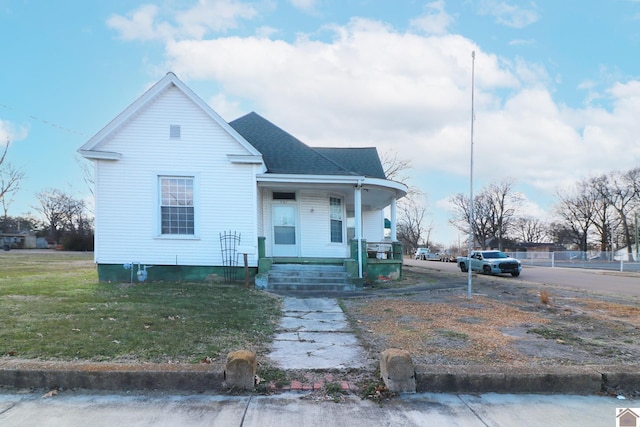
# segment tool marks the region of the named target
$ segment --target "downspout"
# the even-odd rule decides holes
[[[355,188],[354,198],[355,222],[355,231],[357,242],[358,271],[358,277],[363,278],[362,250],[362,226],[361,203],[361,190],[362,184],[360,180],[358,180],[358,183]]]

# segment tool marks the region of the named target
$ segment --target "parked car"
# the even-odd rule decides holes
[[[487,250],[485,251],[472,251],[470,258],[471,262],[469,264],[469,257],[458,257],[457,262],[462,272],[467,272],[470,267],[472,271],[477,271],[486,274],[493,274],[508,273],[515,277],[520,275],[522,268],[521,261],[510,257],[506,254],[500,251],[494,250]]]
[[[439,260],[439,255],[430,252],[429,248],[417,248],[414,254],[414,259],[419,260],[417,259],[424,260]]]

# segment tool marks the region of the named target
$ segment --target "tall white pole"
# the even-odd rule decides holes
[[[474,224],[473,209],[474,205],[473,188],[473,147],[474,143],[473,139],[474,133],[474,122],[475,118],[474,109],[474,83],[475,61],[475,51],[472,51],[472,64],[471,99],[471,126],[470,159],[470,184],[469,207],[469,230],[468,261],[468,299],[472,299],[472,280],[471,257],[471,253],[473,249],[474,235],[473,222]]]

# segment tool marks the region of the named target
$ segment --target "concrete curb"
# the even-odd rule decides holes
[[[640,365],[606,366],[548,366],[526,367],[499,367],[479,365],[454,365],[448,366],[416,365],[416,392],[469,393],[485,393],[490,392],[515,394],[522,393],[571,394],[585,395],[614,390],[631,393],[640,392]],[[110,391],[149,390],[205,392],[221,392],[226,390],[223,371],[211,365],[148,364],[77,363],[0,360],[0,386],[22,389],[26,388],[47,389],[55,388],[101,390]]]
[[[418,365],[416,369],[416,392],[483,393],[490,392],[511,393],[579,394],[584,395],[617,390],[637,393],[640,389],[640,366],[597,366],[593,365],[583,366],[543,366],[521,367],[504,367],[469,365],[435,366]]]
[[[24,361],[7,361],[0,364],[0,386],[12,387],[17,389],[28,388],[36,388],[49,389],[58,388],[71,389],[118,390],[162,390],[185,391],[222,391],[224,386],[224,377],[222,371],[216,372],[210,365],[146,364],[75,363],[55,362]]]

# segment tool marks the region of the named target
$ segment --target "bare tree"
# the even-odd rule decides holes
[[[555,243],[562,245],[570,245],[579,244],[580,241],[576,242],[576,234],[574,230],[567,226],[565,222],[550,222],[548,229],[550,239]]]
[[[594,223],[596,216],[597,205],[599,197],[596,191],[595,192],[588,182],[582,181],[577,184],[575,188],[563,193],[559,192],[556,195],[559,200],[559,202],[555,208],[555,212],[565,226],[572,231],[574,237],[574,241],[578,246],[580,251],[586,252],[588,249],[588,241],[589,231]]]
[[[88,163],[86,160],[76,156],[76,160],[81,169],[84,183],[86,184],[89,191],[91,195],[94,195],[94,187],[95,181],[93,163]]]
[[[508,179],[490,184],[474,197],[473,212],[473,222],[472,226],[475,243],[486,249],[492,241],[496,240],[499,250],[503,249],[504,242],[509,232],[515,223],[517,209],[521,203],[522,197],[513,191],[514,182]],[[449,222],[464,233],[469,234],[469,219],[471,215],[468,197],[461,193],[455,195],[450,198],[453,208],[453,217]]]
[[[503,181],[491,183],[484,192],[488,199],[492,217],[491,221],[493,226],[493,235],[497,240],[499,249],[503,251],[505,239],[515,223],[517,209],[522,205],[522,196],[514,191],[514,181],[511,179],[504,179]]]
[[[424,242],[427,246],[429,243],[429,237],[432,230],[432,225],[425,226],[425,218],[427,210],[425,205],[416,201],[416,198],[405,198],[402,203],[398,205],[399,215],[397,229],[398,239],[409,252],[413,251],[420,246]]]
[[[427,196],[419,189],[409,184],[409,176],[407,172],[411,167],[411,161],[400,159],[395,151],[387,150],[382,155],[381,160],[386,178],[391,179],[402,183],[406,185],[408,189],[407,195],[398,201],[397,239],[404,244],[405,251],[413,251],[423,243],[429,245],[430,235],[432,229],[432,225],[425,226],[427,211]]]
[[[484,193],[480,193],[474,197],[474,202],[473,211],[474,211],[472,227],[474,241],[472,246],[478,245],[483,249],[487,248],[492,237],[492,233],[493,227],[491,221],[491,214],[492,210],[488,202],[488,199]],[[470,209],[469,198],[461,192],[450,197],[449,201],[453,206],[453,217],[449,222],[466,235],[470,235]]]
[[[406,186],[409,179],[409,177],[406,172],[411,168],[411,160],[399,159],[396,151],[390,150],[385,150],[381,156],[381,161],[385,175],[388,179],[404,183]]]
[[[542,221],[540,219],[529,216],[523,216],[515,219],[513,228],[513,232],[517,241],[528,243],[544,243],[549,237],[549,231],[547,225]]]
[[[62,234],[67,233],[74,235],[86,235],[92,233],[92,225],[91,220],[85,215],[85,205],[84,201],[77,199],[70,195],[58,189],[49,189],[36,194],[40,205],[33,207],[44,216],[49,232],[49,238],[56,242],[60,242]]]
[[[640,185],[640,168],[636,168],[626,172],[615,171],[608,175],[603,175],[592,180],[593,186],[598,195],[616,212],[622,228],[624,240],[627,248],[628,254],[631,255],[633,242],[629,217],[638,205],[638,200],[636,190]]]
[[[616,229],[618,229],[620,224],[614,210],[610,204],[608,199],[599,195],[599,188],[601,185],[601,177],[588,179],[584,184],[587,190],[595,193],[594,198],[594,213],[593,224],[599,236],[600,247],[600,251],[604,252],[609,251],[613,251],[613,244],[612,235]]]
[[[2,205],[4,221],[5,225],[7,223],[8,213],[8,207],[12,204],[13,200],[12,196],[19,190],[21,181],[24,177],[24,172],[13,167],[8,161],[7,157],[10,144],[10,140],[7,140],[0,157],[0,201]]]

